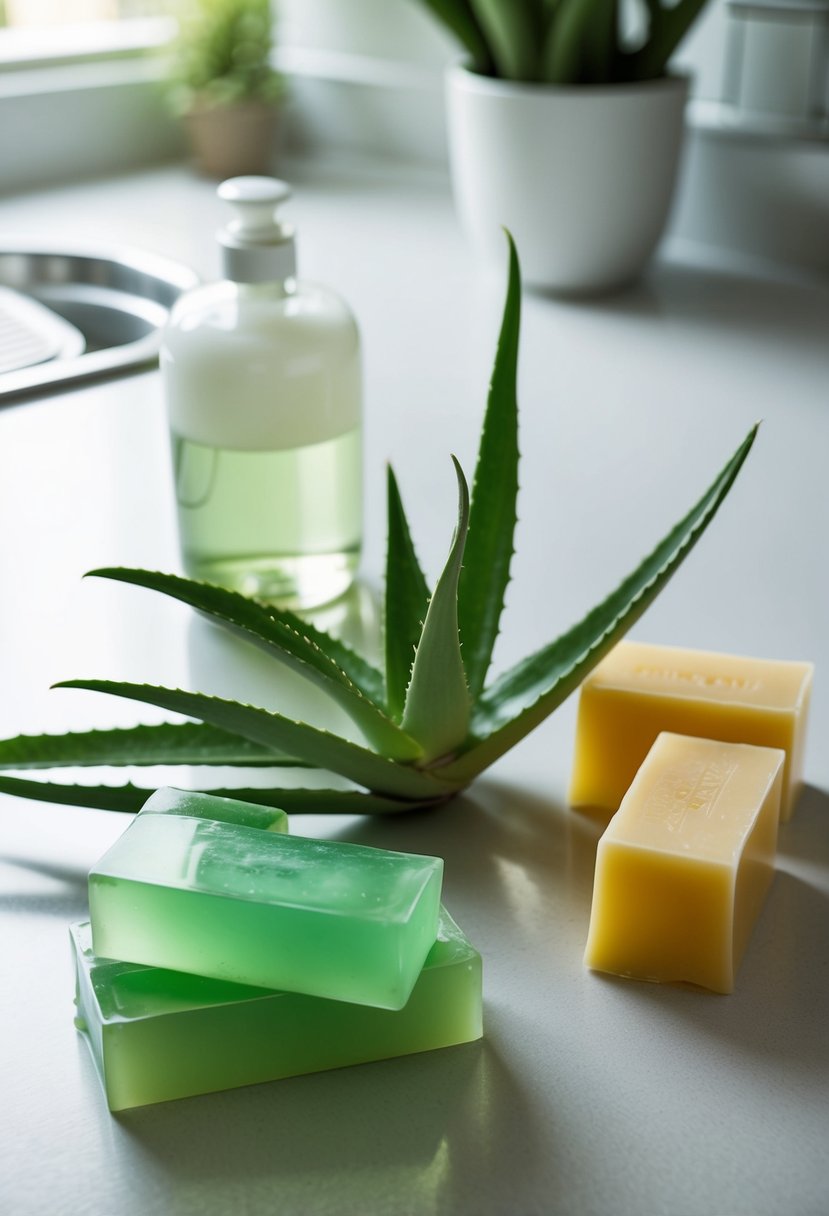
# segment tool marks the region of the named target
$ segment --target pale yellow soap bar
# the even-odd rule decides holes
[[[786,756],[780,818],[790,818],[802,781],[804,741],[813,670],[811,663],[765,660],[624,641],[617,645],[583,683],[580,695],[574,762],[569,797],[571,806],[588,806],[615,811],[658,734],[664,730],[725,741],[784,749]]]
[[[592,969],[652,982],[687,982],[725,993],[733,991],[734,977],[773,876],[784,761],[783,751],[662,733],[658,738],[598,844],[591,918],[584,963]]]

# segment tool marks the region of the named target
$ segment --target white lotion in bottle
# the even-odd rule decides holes
[[[293,229],[277,221],[274,209],[289,197],[289,187],[273,178],[243,177],[223,182],[218,196],[233,207],[235,217],[220,233],[226,280],[187,292],[174,307],[162,344],[161,363],[172,441],[176,497],[183,559],[188,575],[286,606],[305,608],[328,602],[343,593],[353,581],[359,558],[362,530],[361,378],[359,336],[353,316],[343,300],[327,288],[297,280]]]

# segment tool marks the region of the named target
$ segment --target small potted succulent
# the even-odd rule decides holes
[[[268,173],[272,168],[278,133],[279,105],[284,93],[284,81],[270,64],[273,42],[273,16],[270,0],[181,0],[178,38],[174,47],[171,95],[175,108],[182,114],[200,171],[218,179],[244,174]]]
[[[463,64],[451,67],[447,77],[448,129],[454,192],[461,221],[477,251],[498,258],[504,225],[512,231],[522,254],[527,282],[558,292],[585,293],[612,290],[636,277],[657,244],[667,220],[679,162],[688,79],[667,73],[669,59],[705,5],[705,0],[644,0],[644,21],[638,35],[624,36],[618,0],[420,0],[459,40],[467,54]]]

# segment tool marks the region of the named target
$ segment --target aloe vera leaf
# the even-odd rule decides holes
[[[126,568],[107,568],[90,572],[92,576],[106,578],[155,590],[190,605],[232,632],[244,637],[321,687],[347,712],[371,745],[388,757],[405,761],[420,758],[422,751],[351,679],[325,651],[318,641],[307,636],[303,622],[295,617],[289,622],[276,610],[224,588],[167,574]],[[317,631],[318,638],[327,636]]]
[[[305,787],[264,789],[260,788],[235,788],[207,790],[206,793],[279,808],[290,814],[387,814],[404,813],[434,805],[444,800],[448,795],[415,800],[389,797],[374,793],[356,790],[322,789]]]
[[[470,701],[461,654],[458,625],[457,594],[469,518],[469,496],[466,480],[458,462],[453,457],[458,483],[459,504],[458,521],[447,561],[431,598],[415,656],[403,716],[403,727],[423,745],[426,762],[451,752],[465,740],[469,727]]]
[[[443,777],[465,784],[519,741],[570,695],[602,657],[617,643],[646,610],[700,538],[726,496],[750,450],[758,430],[755,426],[698,502],[637,567],[600,605],[553,643],[521,661],[492,684],[476,703],[468,749],[455,761],[439,771]]]
[[[432,12],[458,39],[470,54],[474,70],[485,75],[491,74],[493,66],[491,51],[484,33],[472,10],[469,0],[421,0],[422,4]]]
[[[584,17],[583,7],[587,0],[560,0],[550,18],[541,56],[541,69],[544,82],[549,84],[566,85],[579,83],[583,68],[583,56],[582,33]]]
[[[304,762],[207,724],[184,722],[68,733],[61,735],[19,736],[0,741],[0,769],[45,769],[68,766],[74,767],[120,765],[144,766],[157,765],[216,765],[306,767]]]
[[[606,83],[615,80],[617,75],[619,54],[618,37],[619,17],[618,0],[597,0],[593,6],[593,16],[587,32],[587,69],[591,83]]]
[[[646,42],[640,49],[625,56],[627,78],[638,80],[656,79],[664,74],[670,57],[704,8],[708,0],[679,0],[674,6],[666,7],[659,3],[649,2],[649,29]]]
[[[377,814],[405,812],[417,808],[432,805],[435,800],[412,802],[358,791],[299,788],[231,788],[204,789],[206,794],[276,807],[290,814]],[[129,784],[117,786],[101,785],[94,786],[57,783],[0,776],[0,792],[12,796],[57,804],[122,812],[137,812],[155,790]]]
[[[593,40],[596,36],[596,21],[602,29],[605,23],[596,14],[597,0],[560,0],[547,33],[546,43],[542,51],[542,74],[547,84],[592,84],[591,52]]]
[[[521,281],[519,260],[511,234],[507,233],[509,260],[508,285],[472,488],[468,535],[459,585],[458,614],[464,666],[470,694],[474,700],[484,686],[498,632],[513,551],[518,485],[518,432],[517,373],[521,311]]]
[[[356,688],[370,701],[378,707],[384,704],[384,685],[382,673],[343,642],[324,631],[315,627],[311,622],[289,611],[256,601],[258,605],[273,621],[290,629],[313,644],[341,669]],[[150,572],[125,568],[102,568],[88,572],[87,577],[102,577],[143,586],[148,585],[143,581],[126,575],[144,575]],[[239,596],[246,603],[255,602]],[[182,583],[189,581],[181,578]]]
[[[388,502],[388,533],[386,566],[384,626],[386,680],[386,698],[389,711],[397,722],[402,716],[416,647],[419,641],[429,602],[429,590],[417,558],[395,476],[389,464],[387,476]]]
[[[312,766],[335,772],[378,793],[404,798],[438,797],[452,786],[420,770],[401,765],[335,735],[260,708],[197,693],[148,685],[102,680],[69,680],[54,686],[103,692],[153,705],[198,719],[282,752],[298,756]]]
[[[117,786],[100,785],[94,786],[68,784],[11,777],[0,775],[0,793],[22,798],[85,808],[126,812],[137,812],[154,790],[138,787],[130,783]]]
[[[530,82],[539,79],[540,65],[539,56],[542,28],[542,7],[533,0],[470,0],[472,10],[487,41],[497,76],[505,79]]]
[[[285,609],[278,610],[271,606],[266,606],[267,610],[275,619],[279,619],[319,647],[348,677],[355,686],[374,704],[380,707],[384,706],[384,680],[382,672],[375,667],[345,643],[323,630],[317,628],[310,622]]]

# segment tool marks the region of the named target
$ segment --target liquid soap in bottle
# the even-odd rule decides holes
[[[187,292],[174,307],[162,344],[161,365],[172,440],[175,487],[183,562],[188,575],[288,607],[311,607],[334,599],[350,586],[358,564],[362,532],[361,371],[358,329],[346,303],[329,288],[297,280],[294,231],[278,219],[275,209],[290,196],[286,184],[263,176],[227,180],[219,188],[219,197],[233,208],[234,217],[219,233],[226,280]]]

